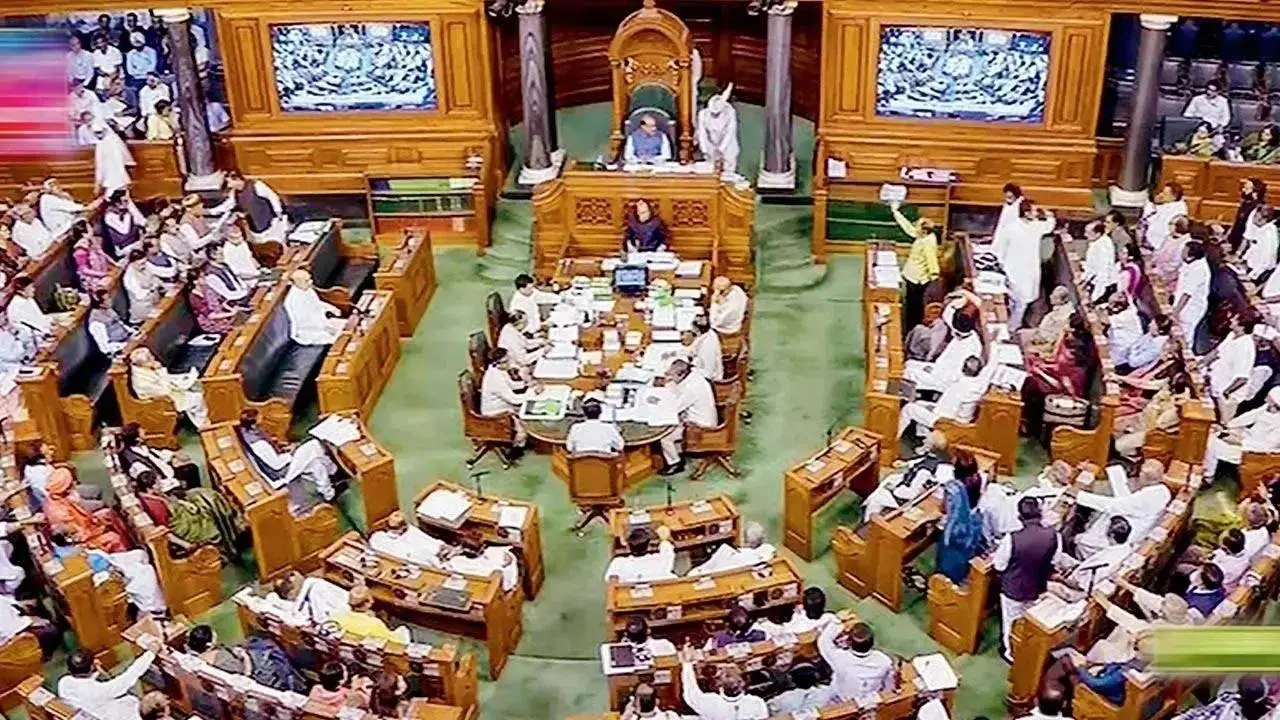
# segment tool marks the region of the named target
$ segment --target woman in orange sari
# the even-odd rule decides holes
[[[61,529],[78,543],[109,553],[124,552],[129,549],[125,540],[126,536],[121,519],[108,507],[92,512],[86,509],[81,498],[75,488],[74,478],[70,470],[60,466],[51,473],[46,489],[47,493],[43,506],[43,510],[51,526]]]

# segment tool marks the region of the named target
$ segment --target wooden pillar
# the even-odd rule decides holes
[[[767,38],[765,112],[766,119],[763,158],[756,185],[762,189],[791,191],[795,189],[795,163],[792,133],[791,90],[792,82],[790,66],[793,14],[798,2],[792,0],[767,7]]]
[[[156,9],[155,14],[164,21],[171,48],[172,69],[176,79],[176,98],[180,113],[182,149],[186,166],[184,189],[194,191],[218,189],[222,183],[222,176],[215,168],[211,138],[207,121],[206,104],[195,57],[194,41],[191,32],[191,14],[187,8]]]
[[[543,9],[543,0],[528,0],[514,7],[518,18],[518,41],[520,56],[524,135],[524,161],[518,180],[521,185],[533,185],[554,178],[558,171],[561,154],[556,152],[557,143],[555,117],[547,67],[547,44],[546,21]]]
[[[1132,113],[1127,128],[1119,184],[1111,188],[1111,204],[1126,207],[1141,207],[1146,201],[1146,182],[1149,162],[1151,134],[1156,118],[1160,68],[1163,58],[1166,31],[1177,21],[1177,16],[1144,14],[1140,17],[1141,29]]]

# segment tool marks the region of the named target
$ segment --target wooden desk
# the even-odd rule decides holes
[[[475,657],[469,653],[462,653],[454,642],[436,646],[370,641],[355,635],[331,632],[328,628],[310,624],[299,626],[284,622],[268,611],[260,611],[251,588],[245,588],[233,597],[241,628],[245,635],[256,632],[262,633],[276,640],[289,656],[294,666],[315,673],[325,662],[334,661],[345,664],[353,670],[375,676],[381,672],[393,672],[405,679],[410,697],[433,699],[448,706],[455,706],[469,714],[474,713],[477,705],[477,667]]]
[[[0,645],[0,711],[8,712],[23,703],[25,695],[22,691],[23,682],[30,676],[37,675],[42,671],[43,664],[42,649],[36,635],[30,632],[19,632]]]
[[[707,637],[706,621],[719,621],[727,617],[731,609],[741,604],[749,610],[756,611],[798,603],[804,581],[790,561],[782,557],[776,557],[768,563],[767,574],[757,573],[755,568],[746,568],[694,578],[677,578],[644,584],[622,585],[612,578],[606,582],[606,609],[611,637],[620,637],[630,617],[637,615],[646,619],[653,635],[670,639],[679,646],[686,641],[699,643]]]
[[[451,539],[464,532],[478,532],[488,544],[509,546],[521,564],[521,577],[526,596],[531,600],[535,599],[543,584],[545,573],[541,544],[540,521],[540,510],[534,503],[493,496],[480,497],[465,487],[442,480],[435,480],[414,498],[413,506],[418,525],[424,531],[437,535],[443,534]],[[473,504],[459,526],[452,527],[435,518],[418,511],[425,499],[438,489],[448,490],[468,496]],[[524,523],[518,528],[507,527],[500,524],[502,510],[507,507],[525,508]]]
[[[859,597],[873,597],[895,612],[900,612],[904,594],[901,570],[932,544],[943,512],[941,489],[935,489],[909,504],[874,516],[856,529],[838,525],[832,538],[832,548],[836,555],[837,581]],[[977,457],[980,471],[987,477],[994,477],[998,460],[994,453],[974,448],[964,447]]]
[[[132,484],[119,465],[116,431],[105,428],[102,434],[102,451],[104,466],[108,472],[114,494],[120,508],[120,512],[138,544],[148,550],[167,606],[172,614],[193,617],[201,615],[222,601],[222,562],[219,549],[211,544],[193,547],[173,536],[169,529],[155,524],[134,493]],[[184,557],[174,557],[176,545],[188,551]]]
[[[728,275],[736,284],[754,285],[754,252],[750,241],[756,203],[754,191],[721,182],[716,175],[683,175],[597,171],[569,160],[558,178],[538,185],[534,193],[534,268],[539,277],[548,278],[561,258],[576,256],[613,256],[621,249],[625,220],[639,198],[647,200],[655,215],[667,222],[669,248],[687,260],[710,260],[713,273]]]
[[[364,293],[355,304],[360,314],[352,313],[343,332],[330,347],[316,381],[319,410],[321,414],[356,410],[361,418],[369,419],[382,393],[393,374],[401,353],[394,298],[391,291],[378,290]]]
[[[514,650],[522,633],[522,617],[523,593],[517,590],[507,591],[502,588],[501,575],[496,572],[487,577],[454,575],[423,566],[410,565],[372,550],[357,533],[349,533],[325,550],[322,560],[325,577],[348,588],[361,581],[368,585],[376,601],[394,617],[405,617],[412,622],[445,632],[476,637],[485,641],[490,655],[490,680],[497,680],[508,658]],[[459,611],[432,604],[428,597],[447,584],[470,595],[470,607],[465,611]]]
[[[385,253],[380,268],[374,275],[375,286],[379,290],[391,291],[394,299],[396,321],[400,336],[405,338],[412,337],[437,287],[432,243],[430,233],[415,228],[398,236],[379,235],[375,240]]]
[[[626,539],[633,528],[640,527],[652,528],[664,526],[671,530],[671,540],[677,551],[684,551],[698,557],[710,555],[718,545],[726,543],[736,548],[742,543],[742,521],[736,505],[725,495],[718,495],[702,500],[687,500],[674,503],[669,507],[661,505],[644,508],[617,508],[609,511],[608,522],[612,539],[612,556],[630,555]]]
[[[289,286],[286,271],[284,276],[272,283],[259,285],[253,292],[250,302],[251,311],[245,321],[226,334],[201,379],[210,419],[213,423],[238,421],[241,411],[247,408],[255,408],[260,412],[259,422],[263,429],[277,438],[286,438],[292,418],[292,409],[287,401],[277,398],[269,398],[263,401],[251,401],[245,394],[241,364],[244,356],[262,331],[272,311],[282,302]]]
[[[864,498],[876,487],[879,479],[879,458],[882,438],[874,433],[852,426],[844,429],[826,447],[808,459],[789,468],[784,474],[783,509],[784,534],[783,543],[785,547],[806,560],[813,560],[813,518],[847,489]]]
[[[211,482],[241,510],[251,531],[260,580],[270,580],[296,568],[305,571],[319,567],[321,553],[339,537],[339,524],[336,507],[323,502],[301,518],[289,512],[287,487],[274,491],[255,468],[232,423],[220,423],[206,428],[200,435]],[[366,426],[357,418],[347,415],[361,430],[361,438],[336,448],[329,446],[334,458],[360,487],[368,532],[382,528],[398,507],[393,456],[372,438]]]
[[[1055,600],[1042,597],[1012,624],[1009,650],[1014,660],[1009,671],[1010,690],[1005,702],[1014,716],[1020,715],[1032,706],[1052,650],[1069,643],[1079,648],[1088,648],[1100,635],[1103,610],[1097,602],[1090,600],[1082,616],[1073,621],[1053,623],[1042,618],[1043,609],[1052,605]],[[1124,577],[1140,586],[1160,578],[1175,558],[1179,537],[1189,521],[1194,499],[1203,481],[1197,473],[1186,480],[1151,532],[1144,537],[1132,555],[1126,559],[1120,570]],[[1112,586],[1095,588],[1095,593],[1100,593]]]

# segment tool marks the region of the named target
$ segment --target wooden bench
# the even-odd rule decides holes
[[[348,323],[347,327],[329,348],[316,379],[319,412],[323,414],[353,410],[363,418],[370,418],[382,393],[393,374],[401,353],[394,303],[391,291],[378,290],[364,293],[354,306],[359,310],[359,317]]]
[[[489,495],[481,496],[462,486],[442,480],[435,480],[414,498],[413,506],[418,526],[424,531],[453,542],[461,533],[476,532],[490,545],[503,545],[511,548],[520,564],[522,584],[529,600],[535,599],[541,588],[545,578],[540,529],[540,510],[534,503]],[[420,511],[424,501],[438,489],[466,495],[472,504],[462,521],[455,527]],[[523,508],[523,521],[519,528],[503,524],[503,511],[508,508]]]
[[[612,540],[611,551],[613,557],[630,555],[626,540],[632,529],[639,527],[651,529],[665,525],[671,532],[671,541],[677,552],[688,552],[691,556],[705,558],[723,543],[737,548],[742,542],[742,521],[737,507],[727,495],[717,495],[704,499],[673,502],[671,506],[659,505],[642,508],[617,508],[609,511],[607,519]]]
[[[876,434],[858,427],[850,426],[841,431],[821,450],[804,461],[788,468],[784,474],[783,505],[784,547],[806,560],[813,560],[813,519],[847,490],[864,498],[874,490],[879,480],[879,460],[882,438]]]
[[[454,574],[419,565],[409,565],[395,558],[373,551],[357,533],[348,533],[325,550],[322,558],[325,577],[348,588],[361,581],[370,588],[376,602],[395,617],[402,617],[420,625],[449,633],[469,636],[484,640],[489,650],[489,678],[496,681],[522,635],[523,592],[517,589],[503,590],[500,572],[486,577]],[[461,592],[469,603],[465,610],[447,607],[437,597]]]
[[[349,243],[342,238],[342,219],[331,218],[322,234],[306,248],[305,257],[296,267],[307,270],[311,274],[318,295],[345,313],[364,291],[373,287],[375,274],[379,264],[379,250],[375,243]]]
[[[344,664],[352,671],[375,676],[381,672],[394,672],[405,680],[410,696],[428,698],[474,712],[477,702],[477,670],[475,657],[469,653],[462,653],[453,642],[438,646],[374,641],[314,624],[294,625],[258,608],[250,588],[245,588],[233,597],[242,631],[245,635],[260,633],[278,642],[295,667],[308,672],[317,672],[323,664],[330,661]]]
[[[120,511],[138,546],[148,550],[170,613],[193,617],[201,615],[221,602],[223,598],[221,557],[218,549],[211,545],[191,545],[172,534],[168,528],[155,524],[134,493],[129,479],[120,466],[118,455],[118,439],[114,430],[104,430],[101,443],[103,459]]]
[[[701,643],[713,629],[707,627],[708,620],[714,625],[726,619],[733,608],[741,605],[751,611],[761,611],[799,603],[803,579],[788,559],[776,555],[761,571],[751,567],[697,577],[677,578],[637,584],[622,584],[611,578],[606,585],[606,610],[610,638],[621,637],[630,618],[638,615],[646,620],[654,636],[670,639],[679,646],[687,641]]]
[[[433,249],[430,234],[423,230],[406,230],[399,236],[379,235],[376,239],[377,244],[382,247],[385,254],[380,269],[373,275],[376,289],[392,291],[394,298],[397,324],[401,338],[412,337],[437,288]]]

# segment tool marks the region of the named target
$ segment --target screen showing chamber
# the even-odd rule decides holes
[[[1029,123],[1043,123],[1049,60],[1050,33],[977,28],[888,26],[882,28],[877,79],[876,113],[881,116]]]
[[[427,23],[388,23],[341,23],[276,25],[271,27],[274,72],[280,106],[286,111],[433,110],[437,108],[437,95],[430,27]]]

